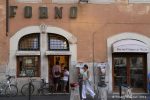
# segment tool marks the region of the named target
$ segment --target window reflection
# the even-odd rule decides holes
[[[122,84],[126,84],[127,82],[127,69],[126,58],[122,57],[118,57],[114,58],[114,63],[115,61],[114,68],[114,72],[115,86],[117,86],[121,84],[122,82]]]
[[[131,84],[131,86],[135,88],[142,88],[145,86],[143,86],[144,84],[143,80],[144,82],[143,76],[144,78],[143,73],[144,75],[143,70],[143,64],[142,57],[131,57],[130,60],[130,67],[131,65],[130,70],[130,74],[131,80],[130,78]]]
[[[40,70],[39,65],[40,65],[39,60],[39,56],[21,56],[19,57],[18,58],[18,67],[19,65],[18,70],[18,76],[21,77],[38,77],[39,75],[39,68]]]

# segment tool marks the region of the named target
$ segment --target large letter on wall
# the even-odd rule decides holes
[[[39,18],[42,18],[40,19],[44,18],[48,18],[48,11],[47,7],[40,7],[39,10]]]
[[[64,7],[57,8],[59,7],[55,7],[55,19],[60,18],[61,20],[62,16],[62,8]]]
[[[77,16],[77,7],[71,7],[70,10],[70,18],[76,18]]]

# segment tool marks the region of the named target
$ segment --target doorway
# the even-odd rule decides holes
[[[113,78],[113,88],[114,92],[118,92],[118,86],[121,84],[126,84],[130,85],[133,89],[132,91],[135,93],[141,93],[146,92],[147,74],[146,75],[147,71],[147,67],[146,64],[147,58],[146,54],[142,53],[144,54],[132,53],[113,53],[113,76],[112,74]]]
[[[60,81],[58,87],[58,91],[59,93],[63,93],[63,82],[62,84],[63,80],[63,73],[65,66],[69,72],[69,56],[67,55],[51,55],[49,56],[48,57],[49,71],[49,82],[52,82],[52,85],[54,83],[53,80],[52,70],[53,66],[57,63],[55,62],[59,62],[59,63],[61,67],[61,76]],[[69,93],[69,80],[67,83],[66,92]]]

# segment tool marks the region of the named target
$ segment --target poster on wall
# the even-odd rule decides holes
[[[98,63],[97,67],[104,68],[108,67],[107,66],[107,62],[100,62],[102,63]]]

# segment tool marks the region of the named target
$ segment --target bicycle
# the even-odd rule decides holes
[[[41,79],[41,81],[40,88],[36,91],[38,91],[38,95],[46,95],[53,94],[54,90],[54,86],[52,84],[48,83],[45,83],[47,82],[43,79]]]
[[[29,83],[24,84],[21,89],[21,94],[24,96],[28,96],[29,94],[32,95],[34,93],[35,87],[33,83],[34,80],[37,80],[35,79],[31,79],[31,76],[29,79]],[[29,90],[30,88],[30,92]],[[29,86],[30,86],[30,87],[29,88]]]
[[[128,85],[123,85],[121,86],[122,90],[122,94],[123,94],[122,96],[125,100],[126,98],[132,100],[132,88]]]
[[[9,96],[15,96],[19,93],[18,92],[17,84],[12,84],[12,80],[11,79],[15,77],[13,76],[8,75],[8,79],[7,77],[6,80],[2,82],[0,82],[0,95],[2,95],[6,96],[4,95]]]

